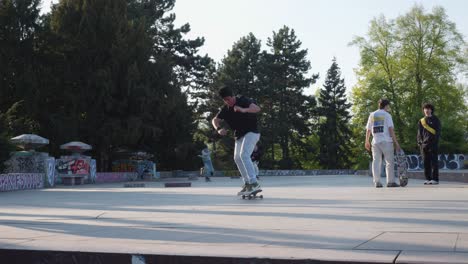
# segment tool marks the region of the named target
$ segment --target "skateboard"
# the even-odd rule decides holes
[[[261,188],[260,190],[252,191],[254,192],[246,193],[242,194],[242,199],[247,199],[245,198],[249,199],[249,200],[258,198],[263,199],[263,195],[261,195],[257,196],[258,193],[262,192]]]
[[[396,152],[395,159],[396,171],[396,175],[399,179],[401,187],[405,187],[408,183],[408,178],[407,173],[408,165],[406,160],[406,156],[403,150],[401,150]]]

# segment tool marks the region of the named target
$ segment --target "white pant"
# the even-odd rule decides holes
[[[253,183],[257,182],[256,177],[254,166],[251,159],[251,155],[254,149],[254,148],[260,137],[260,134],[258,133],[249,132],[241,138],[235,141],[234,156],[234,160],[243,178],[244,183]]]
[[[394,169],[394,151],[393,142],[381,142],[372,145],[372,154],[373,158],[372,167],[372,171],[374,184],[380,182],[381,176],[382,156],[383,154],[386,164],[386,171],[387,183],[391,183],[395,182]]]
[[[256,176],[258,177],[259,175],[259,170],[258,166],[259,162],[257,161],[253,161],[253,164]]]

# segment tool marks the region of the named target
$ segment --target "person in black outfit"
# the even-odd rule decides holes
[[[423,159],[424,167],[424,172],[426,180],[424,183],[426,185],[439,184],[439,177],[438,154],[438,146],[440,135],[441,125],[439,120],[434,114],[434,105],[427,103],[423,105],[423,111],[425,116],[418,122],[418,126],[417,141],[420,148]]]
[[[227,134],[227,130],[221,126],[221,121],[225,121],[234,132],[235,140],[234,155],[234,159],[244,181],[242,189],[238,194],[240,195],[257,191],[261,191],[261,187],[257,180],[255,170],[251,158],[254,148],[260,137],[257,122],[257,114],[261,109],[257,106],[253,100],[244,96],[235,96],[232,90],[228,87],[223,87],[219,90],[219,94],[223,101],[224,105],[212,120],[212,124],[219,134],[223,136]]]

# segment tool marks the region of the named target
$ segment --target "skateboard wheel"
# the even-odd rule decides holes
[[[242,199],[245,199],[247,197],[244,195],[242,195]]]
[[[263,199],[263,195],[258,196],[261,198],[259,199]]]

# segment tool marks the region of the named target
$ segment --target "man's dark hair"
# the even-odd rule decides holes
[[[431,113],[434,113],[435,109],[433,105],[430,103],[424,103],[422,108],[425,109],[431,109]]]
[[[379,107],[379,109],[383,109],[388,105],[390,104],[390,101],[386,99],[381,99],[378,101]]]
[[[230,96],[233,96],[233,92],[232,89],[226,86],[224,86],[220,88],[218,92],[220,97],[222,98]]]

